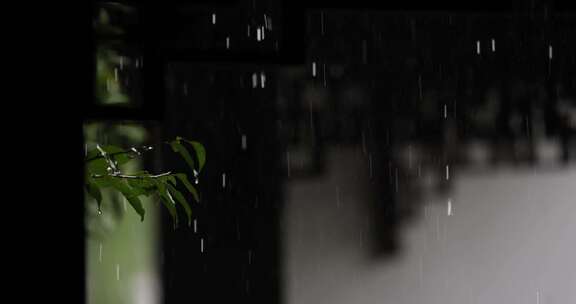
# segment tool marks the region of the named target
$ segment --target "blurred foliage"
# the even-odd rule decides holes
[[[169,212],[176,227],[178,223],[176,204],[180,204],[184,208],[188,221],[191,226],[192,210],[185,195],[176,188],[180,184],[191,194],[195,201],[199,202],[200,198],[196,189],[190,181],[185,173],[174,173],[170,172],[154,175],[144,170],[126,174],[125,165],[140,156],[147,151],[152,150],[151,146],[133,147],[127,150],[116,146],[97,144],[95,149],[87,151],[85,162],[86,166],[85,185],[86,192],[96,201],[100,214],[103,197],[101,189],[110,188],[121,194],[140,217],[144,221],[145,210],[140,197],[155,197],[159,199]],[[203,168],[206,160],[205,149],[201,143],[177,137],[175,140],[165,143],[171,146],[172,150],[180,155],[188,165],[194,174],[194,184],[198,184],[198,175]],[[194,158],[189,152],[187,146],[192,147],[194,154]]]
[[[140,216],[132,210],[124,196],[112,187],[99,189],[102,196],[102,211],[99,215],[98,205],[93,197],[86,191],[84,200],[86,239],[86,304],[138,303],[142,287],[154,291],[154,285],[143,285],[142,279],[158,281],[158,260],[160,213],[162,207],[154,203],[153,198],[139,197],[146,211],[146,220],[142,222]],[[84,137],[87,151],[96,149],[97,144],[106,145],[110,143],[120,147],[140,146],[157,142],[155,135],[156,124],[126,121],[92,121],[84,123]],[[148,158],[157,158],[151,151],[140,157],[136,157],[121,165],[123,172],[138,172],[148,167]],[[149,294],[150,303],[160,303],[159,295]]]
[[[89,238],[101,239],[113,236],[112,232],[116,230],[121,224],[120,220],[123,220],[127,207],[127,203],[125,198],[111,188],[100,190],[104,205],[100,208],[109,211],[99,214],[98,204],[93,204],[93,199],[91,195],[86,193],[86,226]],[[92,122],[84,124],[85,148],[86,151],[96,147],[98,143],[106,144],[110,142],[123,146],[138,146],[142,145],[148,141],[148,132],[141,124],[128,122],[116,123],[103,121],[101,122]],[[138,171],[143,169],[143,162],[141,158],[134,158],[132,161],[123,165],[123,170],[130,172]],[[145,199],[143,203],[147,204],[149,200]]]
[[[126,104],[130,102],[129,96],[125,93],[119,80],[118,72],[119,73],[117,66],[121,64],[122,57],[118,53],[118,52],[112,49],[101,47],[97,49],[96,58],[96,97],[99,102],[107,104]]]
[[[96,15],[93,21],[93,26],[98,36],[118,36],[126,33],[126,27],[135,19],[136,13],[136,8],[119,3],[109,2],[103,2],[98,4]]]
[[[118,3],[100,3],[93,21],[93,28],[96,35],[96,89],[95,87],[97,103],[121,105],[129,105],[134,102],[131,97],[129,92],[128,81],[134,85],[131,70],[133,64],[138,69],[140,64],[139,60],[125,55],[126,43],[126,36],[130,31],[131,24],[135,23],[135,19],[136,13],[135,9]]]
[[[128,126],[115,126],[113,132],[104,132],[119,139],[124,136],[130,140],[113,140],[109,142],[131,142],[131,148],[127,149],[107,144],[108,139],[94,134],[87,134],[87,138],[92,138],[91,149],[86,148],[86,167],[85,186],[87,195],[96,201],[98,209],[88,208],[89,216],[96,212],[101,215],[102,202],[107,199],[112,201],[113,210],[118,210],[117,197],[123,198],[143,220],[146,212],[141,200],[146,197],[157,197],[170,213],[176,226],[178,219],[176,204],[180,204],[185,211],[190,225],[192,212],[186,196],[178,190],[178,186],[197,201],[201,200],[199,194],[186,174],[168,172],[155,175],[140,168],[141,162],[134,162],[144,153],[152,149],[150,146],[135,147],[144,141],[142,136],[135,138],[138,132]],[[113,2],[102,2],[97,4],[93,25],[96,36],[96,99],[97,103],[133,106],[137,98],[139,71],[142,65],[142,57],[128,55],[128,37],[138,25],[138,16],[136,8]],[[183,158],[194,174],[194,184],[198,183],[198,176],[205,163],[205,150],[201,143],[178,137],[174,140],[166,143]],[[86,128],[86,132],[97,132],[97,128]],[[193,155],[189,151],[190,147],[194,151]]]

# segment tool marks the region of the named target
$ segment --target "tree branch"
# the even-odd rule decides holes
[[[171,174],[173,174],[171,172],[162,173],[162,174],[147,176],[141,176],[129,175],[119,174],[99,175],[92,175],[93,178],[102,178],[108,176],[120,178],[135,179],[153,178],[157,178],[170,175]]]
[[[142,146],[137,149],[135,148],[130,149],[132,150],[127,150],[119,152],[113,153],[109,153],[106,155],[111,156],[112,156],[124,154],[140,154],[147,151],[152,150],[152,146]],[[94,157],[85,160],[88,162],[98,159],[103,158],[106,158],[101,154]]]

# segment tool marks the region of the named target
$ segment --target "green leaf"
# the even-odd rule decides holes
[[[98,187],[102,188],[106,188],[112,186],[115,181],[116,180],[112,177],[108,175],[103,175],[105,176],[95,178],[91,178],[91,179]]]
[[[157,189],[156,185],[152,184],[153,185],[149,185],[142,183],[133,183],[134,180],[129,180],[129,183],[133,190],[135,195],[139,195],[137,196],[143,195],[148,196],[155,193]]]
[[[195,169],[193,160],[187,149],[181,144],[179,140],[175,140],[175,141],[170,142],[170,144],[173,150],[181,155],[193,171]]]
[[[125,196],[128,201],[131,205],[136,211],[140,216],[142,221],[144,220],[145,210],[142,205],[142,203],[138,197],[136,196]]]
[[[102,199],[102,195],[100,190],[98,186],[91,180],[90,179],[86,181],[86,188],[88,193],[96,200],[98,205],[98,208],[100,211]]]
[[[188,225],[191,225],[191,221],[192,211],[188,203],[180,191],[179,191],[173,186],[169,184],[166,185],[168,189],[172,195],[183,207],[184,208],[188,218]]]
[[[176,179],[174,175],[170,174],[171,175],[168,175],[160,177],[158,178],[160,179],[165,183],[167,184],[168,181],[172,183],[174,185],[178,184],[177,183]]]
[[[108,173],[107,169],[108,165],[107,161],[103,158],[100,158],[89,161],[86,162],[87,170],[88,171],[92,174],[94,174],[103,175]]]
[[[145,211],[139,198],[138,197],[138,192],[131,188],[124,180],[115,178],[112,183],[112,186],[117,190],[127,199],[130,204],[134,209],[140,216],[142,222],[144,218]]]
[[[192,145],[196,153],[197,158],[199,163],[199,167],[198,171],[201,171],[206,161],[206,152],[204,146],[200,143],[196,141],[191,141],[187,140],[183,139]]]
[[[179,174],[175,174],[175,175],[184,185],[188,190],[194,197],[197,202],[200,202],[200,199],[198,193],[195,188],[189,181],[187,178],[186,174],[181,173]]]
[[[161,198],[161,200],[166,208],[167,208],[174,221],[176,226],[178,225],[178,218],[177,216],[175,204],[176,204],[166,189],[166,185],[161,181],[157,181],[156,186],[157,184],[158,194]]]
[[[138,195],[144,195],[148,196],[152,194],[157,190],[156,187],[157,187],[153,179],[147,171],[141,171],[132,175],[143,177],[141,178],[134,178],[128,179],[128,184],[133,188],[134,192]]]

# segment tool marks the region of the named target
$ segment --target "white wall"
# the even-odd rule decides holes
[[[285,244],[286,304],[354,303],[358,304],[387,303],[405,304],[522,303],[563,304],[576,303],[576,168],[551,169],[503,169],[481,173],[459,172],[450,196],[453,215],[448,216],[446,199],[427,198],[429,202],[418,219],[403,228],[402,254],[395,259],[376,259],[369,256],[362,236],[365,232],[369,209],[366,198],[368,178],[367,163],[358,148],[332,150],[329,154],[329,173],[322,178],[290,180],[286,186],[288,195],[284,222]]]

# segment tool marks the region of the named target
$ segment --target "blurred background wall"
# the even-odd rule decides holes
[[[574,166],[555,168],[516,168],[505,166],[495,169],[462,171],[450,191],[442,196],[427,191],[422,198],[424,202],[416,219],[403,224],[400,236],[400,250],[393,257],[375,258],[369,248],[368,227],[373,224],[366,193],[367,165],[358,158],[361,153],[358,145],[341,149],[330,149],[327,159],[327,174],[321,178],[287,181],[286,212],[283,219],[285,245],[286,303],[412,303],[570,303],[576,301],[576,268],[573,258],[576,254],[576,246],[572,238],[576,227],[575,183],[576,170]]]

